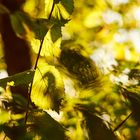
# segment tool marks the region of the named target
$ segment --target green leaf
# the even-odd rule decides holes
[[[58,39],[62,37],[61,28],[62,27],[58,24],[54,25],[51,29],[51,38],[53,42],[57,41]]]
[[[73,74],[71,75],[80,82],[79,84],[83,89],[83,86],[87,88],[87,87],[92,88],[98,87],[102,87],[101,84],[101,74],[99,70],[93,61],[89,58],[83,55],[82,53],[86,53],[85,54],[87,53],[84,51],[82,46],[78,44],[77,45],[73,44],[67,45],[67,44],[63,46],[62,49],[60,56],[60,63],[65,67],[66,67],[69,73],[69,74]]]
[[[39,108],[44,109],[51,109],[57,111],[55,112],[59,112],[59,107],[60,109],[61,102],[64,97],[64,86],[63,81],[59,72],[54,66],[46,65],[48,66],[42,65],[44,66],[39,67],[39,70],[36,70],[35,76],[33,84],[33,88],[31,94],[31,99]]]
[[[47,113],[46,112],[35,110],[37,111],[33,111],[29,112],[27,121],[25,126],[24,119],[19,120],[15,122],[13,121],[12,121],[9,123],[4,124],[0,125],[0,132],[3,131],[4,131],[5,135],[11,139],[12,140],[66,140],[65,131],[65,129]]]
[[[60,18],[65,19],[69,19],[71,14],[72,14],[74,7],[74,5],[73,0],[60,0],[59,3],[55,4],[54,11],[53,13],[54,17],[58,17],[58,19],[62,19]]]
[[[49,16],[53,6],[53,1],[54,3],[54,8],[52,14],[52,16],[50,17],[61,20],[62,19],[69,19],[71,14],[72,14],[74,7],[74,5],[73,0],[53,0],[55,1],[51,0],[46,3],[46,7],[47,11],[45,11],[48,16]]]
[[[55,43],[58,39],[62,37],[62,33],[61,30],[62,26],[63,26],[70,20],[60,19],[62,20],[54,19],[52,17],[51,22],[54,23],[53,27],[50,29],[51,37],[53,43]]]
[[[116,136],[115,135],[112,131],[107,122],[104,120],[96,113],[92,111],[83,105],[79,107],[78,110],[81,111],[85,119],[86,127],[88,132],[89,138],[91,140],[117,140]]]
[[[26,102],[28,102],[22,95],[18,94],[14,94],[12,95],[13,99],[14,104],[15,102],[15,106],[19,107],[18,106],[22,109],[26,110],[27,105],[28,103]]]
[[[24,26],[23,25],[23,21],[21,19],[19,14],[17,13],[13,13],[15,14],[11,14],[10,17],[12,27],[15,33],[19,36],[24,36],[26,32]]]
[[[74,7],[74,3],[73,0],[61,0],[61,3],[64,7],[67,12],[71,15],[73,11]],[[62,10],[62,12],[63,12],[63,11]]]
[[[35,138],[39,137],[41,140],[66,140],[65,131],[63,127],[56,121],[47,113],[45,112],[37,111],[35,112],[31,112],[29,115],[29,117],[27,123],[28,130],[27,132],[29,133]]]
[[[6,87],[7,85],[14,86],[22,85],[31,83],[33,79],[34,74],[34,70],[28,70],[14,75],[12,76],[10,76],[6,78],[0,79],[0,86],[2,87]]]
[[[11,126],[7,124],[8,125],[5,125],[1,126],[1,128],[4,132],[6,136],[7,137],[11,139],[12,140],[31,140],[34,138],[32,137],[31,137],[29,133],[26,133],[26,126],[24,124],[20,123],[18,124],[17,122],[16,126],[14,123],[14,125],[12,124]]]
[[[54,0],[55,5],[56,4],[60,2],[62,0]]]
[[[13,28],[17,35],[24,36],[26,33],[27,35],[28,30],[29,30],[35,34],[35,38],[38,39],[42,40],[48,31],[53,25],[54,23],[51,21],[47,19],[41,18],[35,18],[31,17],[26,13],[19,11],[17,12],[16,12],[10,15],[11,19],[11,23]]]
[[[5,123],[9,122],[11,118],[10,117],[10,113],[8,111],[1,109],[0,110],[0,125]]]
[[[129,78],[131,79],[136,78],[134,79],[140,80],[140,69],[132,69],[129,74]]]
[[[137,121],[140,126],[140,95],[136,94],[138,93],[131,92],[126,89],[124,89],[123,93],[124,97],[125,97],[129,100],[131,104],[131,108],[133,112],[133,116],[136,121],[136,123]]]
[[[10,12],[4,5],[0,4],[0,14],[9,14]]]
[[[32,31],[35,33],[35,38],[38,39],[42,40],[48,31],[53,25],[54,23],[47,19],[39,18],[40,19],[35,19],[31,18],[33,19],[28,19],[28,22],[27,19],[25,23],[27,24],[27,25],[31,30]]]

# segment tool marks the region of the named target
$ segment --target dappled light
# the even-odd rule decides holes
[[[92,140],[139,140],[140,138],[140,44],[140,0],[76,0],[0,0],[0,139],[7,140]]]

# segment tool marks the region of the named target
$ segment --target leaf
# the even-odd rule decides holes
[[[8,111],[1,109],[0,110],[0,125],[6,123],[10,121],[10,113]]]
[[[6,125],[1,126],[1,128],[4,132],[6,136],[7,137],[11,139],[12,140],[31,140],[34,138],[32,137],[31,137],[29,133],[26,133],[26,126],[24,124],[20,123],[18,125],[18,122],[15,126],[15,124],[10,126],[11,125],[6,124]]]
[[[19,112],[17,113],[25,112],[27,110],[27,106],[28,102],[22,95],[17,94],[13,94],[13,96],[12,94],[13,100],[7,103],[7,107],[8,109],[8,104],[11,109],[11,111],[16,113]]]
[[[54,23],[53,27],[50,29],[52,42],[55,43],[58,39],[62,37],[62,33],[61,30],[62,26],[63,26],[70,20],[60,19],[62,20],[55,19],[51,19],[52,23]]]
[[[89,110],[91,109],[89,109],[83,105],[79,107],[78,110],[81,111],[85,119],[87,131],[88,131],[89,139],[92,140],[117,140],[116,136],[115,135],[112,131],[110,127],[106,124],[108,123],[104,121],[106,120],[104,120],[98,115],[96,115],[98,114]]]
[[[30,113],[29,112],[29,117],[27,121],[27,133],[31,134],[32,136],[32,137],[36,138],[38,137],[42,140],[66,140],[65,131],[65,129],[56,121],[47,113],[42,111],[35,111]]]
[[[18,36],[22,36],[25,35],[26,32],[24,26],[23,27],[23,22],[19,17],[18,13],[14,13],[16,14],[11,14],[10,17],[12,27],[15,32]]]
[[[57,41],[58,39],[62,37],[61,28],[62,27],[58,24],[54,25],[51,29],[51,37],[53,42]]]
[[[54,66],[47,65],[41,65],[43,66],[39,67],[39,70],[36,70],[35,76],[33,84],[33,88],[31,94],[31,99],[39,108],[44,109],[51,109],[57,111],[55,112],[59,112],[59,107],[60,109],[61,102],[64,97],[64,86],[63,81],[59,72]]]
[[[54,0],[55,5],[56,4],[60,2],[62,0]]]
[[[27,106],[28,102],[22,95],[18,94],[13,94],[11,99],[10,97],[9,99],[5,97],[3,97],[2,101],[1,99],[2,105],[5,109],[9,110],[13,113],[22,113],[26,111],[27,110]]]
[[[2,87],[6,87],[7,85],[7,84],[11,86],[15,86],[27,84],[31,83],[33,79],[34,74],[34,70],[28,70],[14,75],[12,76],[10,76],[6,78],[0,79],[0,86]]]
[[[48,31],[53,25],[54,23],[51,21],[47,19],[41,18],[35,18],[31,17],[26,13],[19,11],[17,12],[16,12],[11,15],[10,14],[11,19],[11,23],[13,28],[16,33],[17,34],[21,36],[26,36],[24,35],[28,33],[28,30],[32,31],[35,35],[35,38],[41,40],[42,40]]]
[[[33,110],[30,112],[29,113],[28,118],[26,124],[24,123],[24,119],[21,119],[15,122],[16,121],[12,121],[10,122],[5,124],[1,124],[0,127],[0,132],[4,131],[5,135],[11,139],[12,140],[67,140],[65,134],[65,129],[47,113],[42,111],[36,110],[37,111]]]
[[[67,12],[71,15],[73,11],[74,7],[74,3],[73,0],[61,0],[61,3],[64,7]],[[63,12],[63,11],[62,10],[62,12]]]
[[[129,78],[131,79],[134,78],[138,80],[140,80],[140,69],[132,69],[129,74]]]
[[[63,46],[60,56],[60,63],[67,68],[68,72],[73,75],[76,79],[80,81],[80,84],[82,88],[83,86],[87,88],[88,87],[92,88],[101,86],[101,74],[100,72],[93,61],[89,58],[85,56],[81,53],[81,51],[85,53],[87,53],[82,49],[84,48],[80,45],[78,44],[76,45],[72,44],[74,45],[69,45]]]
[[[53,1],[54,3],[54,8],[52,14],[52,16],[50,17],[61,20],[62,19],[69,19],[71,14],[72,14],[74,7],[74,5],[73,0],[53,0],[55,1],[49,0],[51,1],[47,1],[46,4],[46,9],[48,10],[45,10],[46,14],[49,16],[53,6]]]
[[[53,25],[54,23],[47,19],[40,18],[38,19],[32,19],[34,18],[30,19],[30,22],[29,20],[25,22],[29,28],[30,29],[35,33],[35,38],[38,39],[42,40],[45,36],[48,31]]]
[[[140,126],[140,95],[136,94],[138,93],[131,92],[126,89],[124,89],[123,93],[124,97],[125,97],[129,100],[131,104],[131,108],[133,112],[133,116],[136,121],[136,123],[137,121]]]
[[[0,14],[9,14],[11,12],[2,4],[0,4]]]

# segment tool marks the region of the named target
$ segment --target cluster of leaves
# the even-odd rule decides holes
[[[18,37],[27,40],[31,45],[34,53],[38,53],[42,56],[33,70],[29,70],[0,80],[0,85],[3,89],[0,94],[1,99],[0,118],[0,132],[3,138],[3,139],[20,140],[24,139],[31,140],[33,139],[38,140],[65,140],[69,139],[74,140],[78,138],[78,140],[115,140],[119,139],[121,140],[125,139],[122,135],[125,128],[132,130],[132,128],[139,128],[140,122],[140,113],[139,108],[140,104],[139,85],[140,68],[137,62],[124,61],[117,57],[117,66],[114,66],[114,70],[107,75],[103,74],[94,61],[90,57],[92,51],[98,48],[97,47],[93,47],[95,45],[106,43],[108,43],[112,38],[117,25],[112,23],[113,31],[111,31],[110,27],[104,23],[99,18],[102,12],[104,12],[111,3],[106,4],[104,0],[100,2],[96,1],[94,5],[90,0],[85,2],[85,1],[81,0],[81,4],[76,5],[71,24],[68,25],[70,36],[73,35],[73,37],[62,40],[62,28],[69,20],[74,8],[73,0],[38,0],[34,3],[34,0],[24,2],[24,11],[21,10],[11,13],[9,9],[0,4],[0,14],[7,14],[10,18],[12,27]],[[9,92],[9,86],[18,86],[16,85],[29,86],[29,100],[25,99],[20,95],[15,95]],[[128,80],[132,81],[136,80],[137,84],[126,84],[121,81],[109,82],[110,74],[118,77],[123,73],[126,68],[130,70],[127,74]],[[43,5],[41,12],[34,8],[32,13],[28,13],[28,3],[37,4]],[[47,113],[49,109],[53,110],[59,114],[62,114],[60,121],[54,119]],[[87,42],[92,44],[93,40],[94,41],[92,48],[89,53]],[[127,121],[131,115],[135,122]],[[110,38],[103,37],[107,31]],[[91,17],[99,19],[96,21],[91,21]],[[133,132],[129,138],[136,137]],[[39,47],[42,48],[41,52],[37,51]],[[88,13],[92,8],[92,12],[89,16]],[[85,4],[83,10],[81,10],[84,2]],[[79,22],[84,20],[84,24]],[[81,28],[84,33],[81,34]],[[123,101],[122,95],[125,99]],[[29,102],[31,98],[32,103]],[[97,8],[98,6],[103,8]],[[85,17],[81,15],[83,13]],[[120,10],[118,6],[118,11]],[[81,11],[79,16],[80,9]]]

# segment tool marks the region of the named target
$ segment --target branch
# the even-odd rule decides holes
[[[128,120],[133,113],[132,111],[119,125],[112,131],[114,132],[116,131]]]

